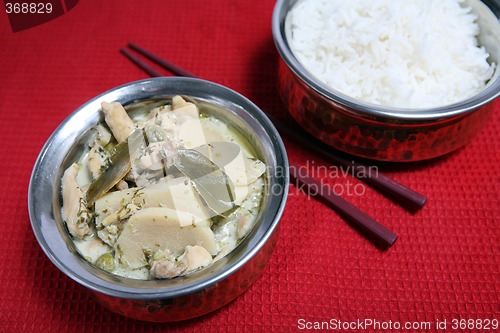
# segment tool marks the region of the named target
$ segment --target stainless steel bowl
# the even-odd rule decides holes
[[[479,94],[461,102],[446,106],[429,109],[411,110],[383,107],[360,101],[345,95],[325,85],[305,69],[294,56],[287,42],[285,21],[287,13],[296,4],[298,0],[278,0],[275,6],[272,21],[273,36],[277,48],[281,56],[278,70],[280,95],[291,116],[305,129],[313,135],[333,147],[351,154],[376,160],[395,161],[414,161],[427,159],[443,155],[455,150],[470,141],[486,122],[494,107],[492,101],[500,95],[500,28],[500,4],[493,0],[465,0],[479,17],[478,21],[481,31],[478,42],[491,54],[489,60],[497,64],[495,76]]]
[[[168,77],[133,82],[113,89],[91,100],[72,113],[52,134],[41,151],[34,167],[29,185],[28,202],[29,213],[34,234],[43,250],[52,262],[65,274],[90,290],[95,297],[111,310],[126,316],[142,320],[163,322],[184,320],[202,315],[220,308],[245,291],[261,274],[273,251],[278,234],[278,226],[287,198],[289,182],[287,155],[281,139],[273,125],[259,108],[243,96],[225,87],[206,81],[188,78]],[[64,171],[78,156],[86,142],[90,128],[104,119],[99,107],[102,101],[118,101],[126,105],[134,102],[174,96],[179,94],[210,103],[214,106],[212,112],[236,128],[253,144],[257,154],[268,166],[266,188],[262,209],[255,227],[239,246],[223,259],[204,269],[186,276],[167,280],[140,281],[113,275],[93,266],[78,254],[61,217],[61,178]]]

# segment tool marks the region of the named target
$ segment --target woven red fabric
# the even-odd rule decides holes
[[[27,211],[27,191],[31,170],[41,147],[58,124],[85,101],[117,85],[148,77],[117,51],[130,40],[204,78],[230,87],[248,97],[263,109],[276,114],[286,114],[277,95],[276,80],[278,54],[272,41],[271,18],[275,0],[98,1],[81,0],[71,11],[51,22],[12,34],[6,14],[0,13],[0,171],[2,182],[0,189],[0,332],[202,332],[293,332],[315,322],[348,322],[371,320],[381,323],[430,323],[431,328],[374,330],[401,332],[445,332],[436,327],[436,322],[447,321],[447,332],[466,330],[452,330],[452,320],[500,320],[500,201],[500,128],[499,99],[491,107],[495,108],[489,122],[471,143],[448,156],[415,164],[380,165],[379,169],[400,182],[428,196],[428,204],[412,215],[369,187],[363,195],[351,196],[348,200],[397,233],[400,239],[387,251],[380,251],[349,226],[332,210],[291,187],[289,200],[281,224],[280,237],[275,251],[262,276],[242,296],[214,313],[181,323],[157,324],[135,321],[112,313],[96,302],[85,289],[61,273],[44,254],[33,235]],[[319,166],[328,164],[285,139],[291,163],[302,165],[312,161]],[[330,183],[360,183],[350,178],[324,180]],[[369,326],[353,328],[352,332],[375,331]]]

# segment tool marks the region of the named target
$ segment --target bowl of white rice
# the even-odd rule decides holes
[[[492,101],[500,95],[500,4],[493,0],[411,0],[403,1],[381,0],[278,0],[274,10],[272,24],[274,41],[281,56],[278,71],[280,96],[292,117],[310,133],[335,148],[354,155],[377,160],[392,161],[413,161],[429,159],[449,153],[464,145],[476,135],[495,108]]]

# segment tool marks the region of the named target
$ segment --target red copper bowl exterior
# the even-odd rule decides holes
[[[300,0],[277,0],[273,14],[272,23],[273,38],[280,56],[278,72],[279,80],[279,94],[292,117],[306,130],[320,140],[335,148],[351,154],[371,159],[396,162],[425,160],[452,152],[470,141],[486,122],[494,107],[491,102],[500,95],[500,68],[497,66],[493,77],[483,90],[471,98],[449,105],[426,109],[409,109],[381,106],[358,100],[341,93],[323,83],[313,75],[296,59],[287,42],[289,28],[286,19],[288,12]],[[500,3],[490,0],[474,0],[468,2],[473,13],[477,15],[480,32],[478,39],[489,54],[489,61],[500,64],[500,49],[498,45],[500,38]]]
[[[232,301],[246,291],[261,275],[274,250],[279,232],[277,227],[272,235],[256,255],[247,263],[234,273],[223,280],[198,292],[173,298],[146,300],[138,300],[114,297],[93,291],[92,295],[105,306],[112,311],[121,315],[135,319],[153,322],[172,322],[190,319],[207,314],[220,308]]]
[[[443,155],[453,151],[464,145],[473,138],[486,122],[493,109],[493,103],[488,104],[473,112],[466,113],[451,117],[423,122],[401,121],[379,117],[370,117],[361,115],[355,110],[329,99],[320,94],[306,84],[295,75],[284,61],[280,57],[278,74],[280,96],[292,117],[307,131],[320,140],[339,150],[359,156],[376,160],[393,161],[414,161],[427,159]]]

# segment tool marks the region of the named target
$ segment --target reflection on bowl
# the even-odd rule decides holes
[[[447,106],[424,109],[400,109],[392,107],[385,107],[357,100],[339,92],[323,83],[308,72],[293,54],[287,41],[287,27],[285,23],[287,14],[297,2],[296,0],[278,0],[274,9],[272,25],[275,44],[281,56],[278,70],[280,95],[290,114],[302,127],[321,140],[333,147],[351,154],[376,160],[395,161],[414,161],[427,159],[443,155],[455,150],[470,141],[486,122],[493,109],[491,102],[500,95],[500,70],[498,66],[493,77],[484,89],[471,98]],[[477,17],[481,32],[478,38],[481,44],[490,55],[489,61],[500,64],[500,24],[498,20],[500,13],[500,5],[493,1],[467,0]]]
[[[110,309],[123,315],[142,320],[161,322],[178,321],[196,317],[218,309],[244,292],[261,274],[273,251],[278,234],[278,225],[287,199],[289,179],[288,174],[288,161],[283,144],[273,125],[258,107],[242,96],[220,85],[197,79],[169,77],[138,81],[115,88],[91,100],[72,113],[54,132],[44,146],[35,164],[29,186],[28,205],[32,227],[39,244],[52,262],[65,274],[90,290],[97,299]],[[267,164],[265,193],[260,214],[253,230],[230,254],[206,268],[178,278],[161,280],[139,280],[113,275],[92,265],[78,254],[61,217],[61,178],[64,171],[78,157],[86,143],[90,129],[104,119],[100,111],[101,101],[117,101],[125,105],[140,101],[161,98],[170,98],[176,95],[185,95],[213,105],[218,118],[230,124],[253,144],[258,157]]]

